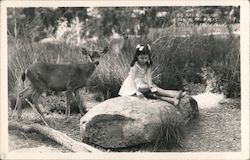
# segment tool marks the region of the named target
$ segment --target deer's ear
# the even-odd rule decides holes
[[[87,55],[89,54],[87,50],[88,49],[82,48],[82,54]]]
[[[104,54],[106,54],[109,50],[109,49],[106,45],[106,48],[105,46],[102,52]]]

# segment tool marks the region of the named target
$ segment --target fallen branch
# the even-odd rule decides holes
[[[9,122],[9,129],[18,129],[27,132],[36,132],[41,134],[47,137],[64,146],[68,149],[74,152],[101,152],[101,151],[87,144],[80,142],[76,141],[69,137],[65,134],[54,129],[38,124],[32,124],[26,125],[16,122]]]
[[[27,99],[25,99],[26,103],[27,101],[28,103],[33,109],[34,110],[36,111],[41,118],[43,122],[44,122],[47,127],[50,127],[47,122],[46,122],[44,117],[43,116],[39,111],[40,109],[39,110]]]

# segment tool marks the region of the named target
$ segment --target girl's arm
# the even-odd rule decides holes
[[[153,85],[152,80],[151,67],[149,67],[147,71],[147,80],[149,87],[150,87],[154,86],[152,85],[152,83]]]
[[[133,80],[134,80],[136,75],[136,73],[138,69],[136,65],[134,65],[134,66],[130,68],[129,75],[129,77],[130,75]]]
[[[143,93],[139,92],[136,86],[135,80],[137,69],[138,71],[138,68],[135,64],[134,66],[130,68],[130,70],[129,74],[133,80],[134,85],[135,83],[135,88],[137,89],[136,94],[136,96],[140,98],[144,98],[144,97]]]
[[[138,91],[137,90],[136,95],[136,96],[140,98],[144,98],[146,97],[142,94],[144,93],[142,93]]]

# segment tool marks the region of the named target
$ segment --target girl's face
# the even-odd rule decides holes
[[[149,59],[149,55],[139,55],[138,58],[138,63],[141,65],[143,65],[147,63]]]

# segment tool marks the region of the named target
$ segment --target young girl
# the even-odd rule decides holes
[[[119,95],[123,96],[134,95],[135,95],[141,98],[146,98],[144,97],[150,94],[153,94],[158,98],[162,100],[166,101],[176,106],[179,104],[179,100],[184,96],[185,96],[186,92],[170,90],[165,90],[158,87],[154,84],[153,85],[151,71],[152,62],[150,54],[151,50],[149,45],[142,45],[138,44],[136,48],[136,52],[133,61],[132,60],[130,71],[128,76],[123,83],[119,92]]]

